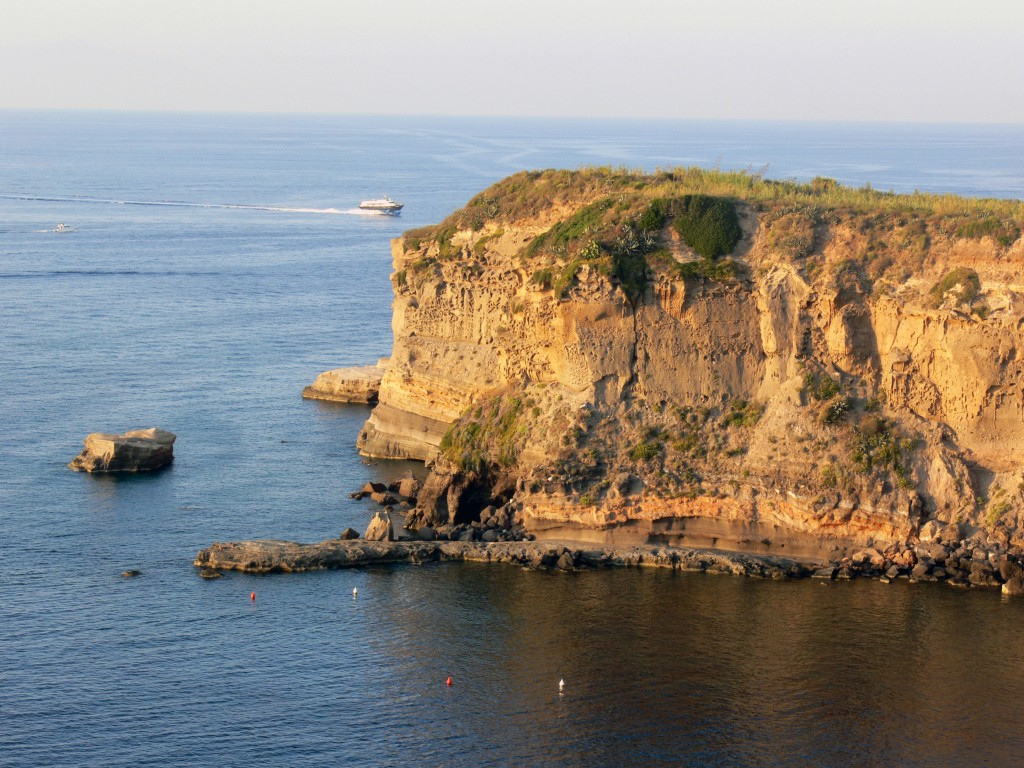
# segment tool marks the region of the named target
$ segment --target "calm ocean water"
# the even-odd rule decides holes
[[[554,121],[0,112],[0,529],[6,559],[0,575],[0,766],[364,765],[369,766],[771,766],[1012,765],[1024,750],[1024,602],[924,585],[769,583],[722,577],[624,571],[564,575],[472,566],[397,567],[261,578],[237,574],[203,583],[189,564],[197,550],[215,540],[261,537],[319,540],[367,523],[371,508],[346,497],[367,479],[394,477],[407,466],[363,463],[352,446],[367,409],[301,401],[299,391],[322,369],[369,362],[390,352],[390,239],[406,229],[438,221],[485,186],[518,169],[603,164],[650,169],[685,164],[760,169],[777,178],[825,176],[878,188],[1024,198],[1024,127]],[[112,479],[75,474],[64,468],[87,433],[154,425],[178,433],[174,468],[151,476]],[[387,193],[407,204],[400,218],[352,214],[358,200]],[[129,567],[144,571],[136,580],[119,577]],[[52,233],[59,221],[76,231]]]

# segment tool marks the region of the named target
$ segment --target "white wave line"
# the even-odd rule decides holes
[[[381,215],[380,211],[369,211],[356,208],[342,210],[334,207],[323,208],[278,206],[244,204],[206,203],[182,201],[163,201],[125,200],[77,196],[49,196],[0,194],[0,199],[22,200],[26,201],[84,203],[165,207],[182,207],[216,209],[255,210],[259,211],[332,215]]]

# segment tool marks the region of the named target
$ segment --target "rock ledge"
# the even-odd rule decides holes
[[[310,386],[303,388],[302,398],[347,403],[362,403],[371,404],[377,402],[381,381],[387,369],[388,359],[383,357],[376,365],[335,369],[320,374]]]
[[[356,567],[388,563],[418,563],[447,561],[501,562],[523,566],[563,570],[615,566],[645,566],[773,578],[807,575],[806,566],[786,558],[655,546],[634,546],[591,549],[575,544],[546,541],[542,542],[378,541],[332,539],[312,545],[280,540],[257,540],[214,544],[198,553],[194,562],[197,567],[267,574]]]

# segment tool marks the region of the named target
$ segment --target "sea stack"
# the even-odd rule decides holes
[[[119,434],[92,433],[84,439],[85,449],[68,464],[71,470],[95,473],[131,472],[150,471],[164,467],[173,461],[173,445],[176,439],[176,434],[153,427],[148,429],[134,430]]]

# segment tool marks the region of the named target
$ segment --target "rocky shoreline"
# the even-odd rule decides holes
[[[263,574],[360,567],[378,564],[440,562],[444,561],[506,563],[528,568],[570,571],[606,567],[646,567],[780,579],[808,577],[829,580],[847,580],[860,577],[876,578],[885,583],[901,578],[914,582],[948,582],[951,586],[1000,588],[1004,595],[1024,595],[1024,570],[1018,558],[977,540],[951,539],[943,543],[942,536],[955,536],[960,529],[955,525],[927,533],[928,540],[909,547],[892,547],[884,551],[866,549],[840,560],[819,565],[771,555],[652,545],[596,546],[563,541],[452,541],[333,539],[313,544],[279,540],[258,540],[216,543],[198,553],[194,563],[207,578],[224,569]]]
[[[461,562],[507,563],[529,568],[567,571],[607,567],[654,567],[768,578],[800,577],[813,574],[806,565],[781,557],[654,546],[633,546],[592,548],[567,542],[527,541],[476,542],[468,541],[378,541],[333,539],[313,544],[279,540],[261,540],[215,543],[197,554],[194,565],[205,570],[232,570],[259,574],[286,573],[398,563]]]

